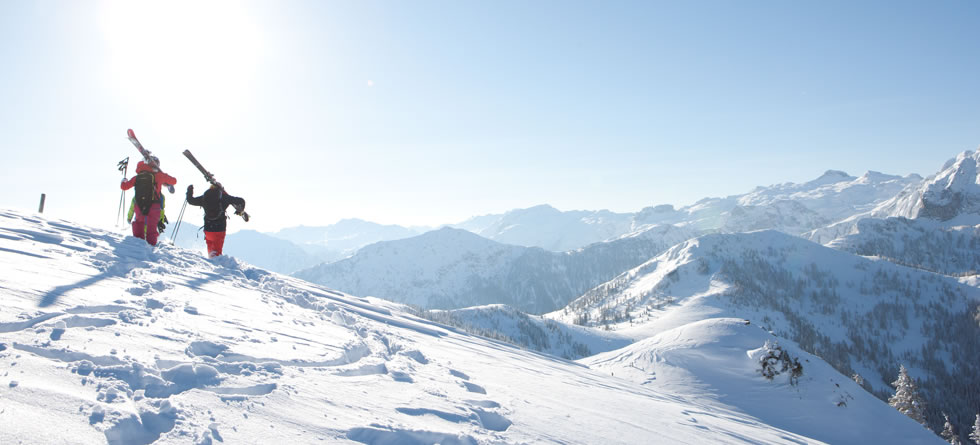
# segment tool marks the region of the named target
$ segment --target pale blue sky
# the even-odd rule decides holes
[[[548,203],[563,210],[603,208],[627,213],[655,204],[687,205],[703,197],[743,193],[758,185],[812,180],[829,168],[858,175],[869,169],[892,174],[933,174],[945,160],[980,145],[980,1],[394,1],[120,2],[0,0],[0,208],[36,209],[40,192],[48,193],[47,214],[104,226],[114,223],[119,198],[117,160],[138,154],[124,137],[130,127],[178,179],[180,192],[190,183],[203,190],[204,180],[179,153],[188,148],[235,194],[246,197],[254,222],[230,226],[268,231],[295,225],[324,225],[349,217],[407,225],[457,222],[471,216]],[[199,224],[200,211],[184,217]]]

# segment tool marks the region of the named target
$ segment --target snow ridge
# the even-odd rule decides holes
[[[839,251],[774,231],[761,231],[752,233],[707,235],[681,244],[583,295],[565,308],[545,317],[586,326],[602,326],[640,339],[710,317],[737,317],[747,319],[799,344],[807,352],[821,356],[844,375],[861,374],[880,398],[890,394],[890,384],[900,363],[914,370],[931,405],[929,419],[934,424],[941,419],[939,411],[957,412],[956,417],[965,421],[970,415],[970,391],[962,384],[980,380],[980,365],[961,358],[980,345],[980,328],[974,318],[980,304],[980,288],[963,284],[952,278]]]

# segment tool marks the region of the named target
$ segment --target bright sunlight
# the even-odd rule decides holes
[[[110,70],[124,105],[148,112],[149,118],[195,134],[207,125],[212,127],[232,121],[251,95],[262,60],[262,40],[259,30],[239,3],[228,1],[193,2],[189,1],[150,2],[145,1],[110,1],[102,5],[101,24],[109,49]]]

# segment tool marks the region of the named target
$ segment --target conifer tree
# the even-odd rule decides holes
[[[863,387],[865,382],[863,377],[860,375],[856,373],[852,374],[852,378],[858,385]]]
[[[914,380],[909,376],[906,368],[901,364],[897,380],[891,384],[896,388],[896,393],[888,399],[889,404],[904,414],[928,428],[924,415],[925,407],[924,401],[918,393]]]
[[[974,441],[978,445],[980,445],[980,414],[977,414],[973,428],[969,438]]]
[[[944,411],[943,414],[945,421],[943,430],[940,435],[942,437],[948,442],[953,445],[962,445],[959,437],[956,433],[954,428],[949,419],[948,415]]]

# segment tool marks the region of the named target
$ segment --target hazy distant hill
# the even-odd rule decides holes
[[[502,303],[533,313],[550,311],[560,307],[590,288],[692,236],[687,230],[671,226],[654,226],[615,241],[594,244],[580,250],[563,253],[550,252],[542,249],[502,244],[459,229],[445,228],[407,239],[377,243],[363,248],[350,258],[297,272],[295,276],[356,294],[377,296],[426,308],[452,309],[478,305]]]

